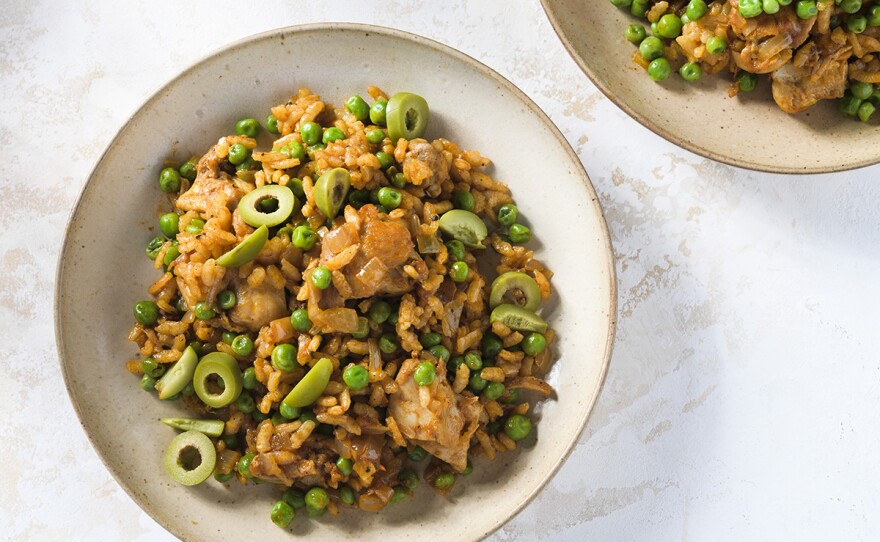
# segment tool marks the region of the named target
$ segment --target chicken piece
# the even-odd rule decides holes
[[[780,108],[788,113],[797,113],[807,109],[822,99],[838,98],[843,96],[846,89],[848,62],[852,50],[850,46],[842,46],[824,37],[819,40],[812,40],[799,49],[793,61],[782,67],[773,74],[772,92],[774,99]]]
[[[434,197],[438,196],[442,190],[442,183],[449,180],[449,165],[437,149],[430,143],[423,139],[415,139],[409,142],[402,166],[404,175],[408,182],[422,187],[429,196]]]
[[[745,19],[740,13],[738,8],[739,0],[729,0],[731,8],[729,15],[729,29],[746,44],[741,48],[734,48],[731,53],[738,67],[755,74],[770,73],[780,68],[792,59],[793,50],[801,46],[807,39],[816,21],[816,17],[801,20],[793,9],[780,10],[777,14],[763,14],[757,17]]]
[[[457,405],[454,393],[446,378],[446,368],[442,361],[438,363],[436,378],[430,386],[418,386],[412,376],[421,361],[414,359],[409,359],[404,362],[395,379],[399,387],[398,392],[391,395],[388,410],[404,436],[436,457],[448,463],[456,470],[460,472],[466,468],[470,439],[477,427],[480,408],[479,402],[469,399],[462,400],[462,405]],[[469,427],[465,431],[465,423],[469,421]]]
[[[414,282],[402,269],[404,265],[410,264],[419,269],[427,270],[421,257],[416,253],[410,232],[402,220],[381,217],[374,205],[365,205],[357,214],[346,213],[346,219],[353,219],[324,236],[320,261],[324,264],[352,245],[359,243],[357,251],[348,263],[339,269],[347,281],[350,291],[338,292],[346,298],[363,298],[378,295],[400,295],[411,290]]]
[[[237,299],[236,305],[228,311],[228,316],[233,323],[253,331],[259,331],[261,327],[272,321],[288,315],[287,303],[284,288],[275,288],[267,278],[256,288],[249,285],[246,279],[235,278],[235,292]]]
[[[197,168],[197,176],[190,188],[177,199],[176,206],[180,209],[186,211],[195,211],[208,217],[219,217],[228,215],[243,195],[241,191],[235,186],[229,173],[222,169],[230,164],[225,158],[218,155],[219,144],[211,148],[199,161]]]

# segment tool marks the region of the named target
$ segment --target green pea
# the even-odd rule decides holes
[[[366,138],[369,143],[375,145],[381,143],[385,139],[386,135],[384,131],[380,129],[374,129],[366,132]]]
[[[486,425],[486,432],[491,435],[497,434],[502,428],[502,424],[500,420],[496,420]]]
[[[250,466],[253,460],[257,455],[253,453],[247,453],[242,456],[239,460],[237,464],[237,469],[240,474],[246,478],[249,479],[253,478],[253,475],[250,470]]]
[[[356,496],[354,491],[351,487],[347,486],[342,486],[339,490],[339,497],[342,502],[347,505],[351,506],[355,504],[356,500]]]
[[[300,128],[300,132],[303,142],[307,145],[313,145],[317,144],[322,140],[323,130],[321,126],[314,122],[305,122]]]
[[[455,480],[455,475],[450,472],[445,472],[440,474],[435,478],[434,483],[434,487],[440,490],[447,490],[453,487]]]
[[[254,367],[248,367],[243,373],[243,385],[244,389],[251,390],[255,389],[257,387],[258,383],[256,376]],[[235,341],[233,344],[233,350],[235,350]]]
[[[332,275],[330,270],[324,266],[319,266],[312,271],[311,278],[312,284],[317,288],[323,290],[329,287],[332,281]]]
[[[648,36],[643,40],[639,46],[639,52],[643,59],[647,61],[652,61],[663,56],[664,52],[664,46],[662,40],[655,36]]]
[[[370,108],[363,98],[358,95],[353,95],[346,101],[345,105],[346,109],[354,115],[358,120],[363,121],[367,120],[369,118]]]
[[[708,10],[708,6],[704,0],[690,0],[686,10],[686,14],[690,21],[695,21],[702,17]]]
[[[218,307],[223,310],[227,310],[231,309],[236,306],[237,302],[237,296],[233,291],[229,290],[225,290],[218,293],[217,301]]]
[[[847,95],[840,99],[838,103],[839,110],[845,115],[850,116],[856,116],[861,105],[862,105],[863,101],[851,95]]]
[[[175,213],[167,213],[160,216],[159,223],[160,230],[166,237],[173,238],[178,232],[179,216]]]
[[[532,427],[532,422],[528,417],[518,414],[514,414],[507,419],[504,424],[504,430],[508,437],[515,441],[520,441],[527,437],[531,431]]]
[[[427,457],[428,453],[420,446],[416,445],[410,452],[409,450],[408,456],[409,460],[415,462],[421,462]]]
[[[234,340],[236,336],[237,335],[233,332],[229,331],[223,331],[222,334],[222,342],[231,345]]]
[[[510,241],[515,244],[524,244],[531,240],[531,231],[527,226],[517,223],[515,223],[509,227],[509,233]],[[661,61],[666,59],[657,59]],[[666,63],[668,68],[668,60]]]
[[[233,472],[226,473],[222,473],[215,471],[214,473],[214,477],[217,481],[221,483],[225,483],[231,480],[234,476]]]
[[[369,372],[362,366],[354,364],[350,364],[343,372],[343,381],[349,389],[356,392],[365,389],[369,384]]]
[[[682,25],[681,19],[677,15],[669,13],[662,16],[658,22],[658,35],[664,38],[673,39],[681,35]]]
[[[147,357],[142,361],[140,366],[141,370],[144,374],[156,379],[160,378],[165,372],[165,367],[157,362],[151,357]]]
[[[270,417],[258,410],[255,410],[251,415],[252,419],[257,423],[260,423],[264,421]]]
[[[770,14],[774,14],[778,13],[780,9],[780,5],[778,0],[762,0],[762,9],[764,13]]]
[[[235,165],[242,164],[250,157],[251,151],[242,144],[236,143],[229,147],[228,153],[228,157],[229,162]]]
[[[398,502],[406,498],[407,494],[405,490],[401,487],[394,487],[392,496],[389,500],[389,504],[393,504]]]
[[[390,211],[400,206],[402,199],[401,193],[396,189],[388,187],[382,187],[378,193],[378,197],[380,204]]]
[[[390,154],[380,151],[375,154],[380,164],[381,169],[385,170],[394,165],[394,158]]]
[[[203,301],[197,303],[194,308],[194,313],[197,318],[201,320],[210,320],[216,316],[216,312],[212,310],[209,304]]]
[[[862,103],[859,107],[857,114],[859,119],[863,122],[868,122],[873,114],[876,112],[876,107],[872,103],[866,101]]]
[[[741,71],[736,77],[736,79],[739,89],[744,92],[751,92],[756,88],[758,80],[758,76],[749,72]]]
[[[266,117],[266,127],[269,132],[273,134],[279,134],[278,123],[278,119],[271,114]]]
[[[464,190],[458,190],[453,193],[453,203],[455,208],[467,211],[472,211],[475,205],[475,198],[471,192]]]
[[[254,348],[253,340],[248,336],[243,334],[235,337],[230,346],[235,354],[241,357],[246,357],[250,355]]]
[[[493,360],[503,348],[503,343],[495,334],[488,333],[481,339],[481,350],[484,358]]]
[[[433,363],[429,361],[424,361],[418,365],[414,372],[414,381],[420,386],[428,386],[434,383],[436,375],[436,369]]]
[[[514,389],[507,390],[500,400],[502,403],[506,403],[511,404],[519,402],[519,389],[514,388]]]
[[[322,141],[325,145],[345,138],[344,132],[340,129],[336,127],[330,127],[323,132]]]
[[[396,340],[396,336],[392,334],[388,333],[381,336],[379,342],[379,347],[381,352],[387,354],[392,354],[397,351],[398,347]]]
[[[247,118],[238,121],[235,126],[235,130],[236,134],[246,136],[252,138],[256,138],[259,132],[260,126],[259,122],[255,119],[251,118]]]
[[[168,167],[163,169],[160,173],[159,178],[159,187],[164,192],[170,193],[177,192],[180,188],[180,176],[178,172],[172,168]]]
[[[679,68],[679,73],[683,79],[689,82],[694,82],[700,79],[702,75],[702,70],[699,64],[690,62],[682,65],[680,69]]]
[[[837,3],[842,11],[848,14],[855,14],[861,9],[862,5],[862,0],[838,0]]]
[[[503,384],[499,382],[490,382],[487,386],[484,392],[485,397],[491,400],[497,400],[504,394],[505,388]]]
[[[418,476],[413,470],[405,469],[399,473],[398,478],[401,484],[406,488],[410,490],[413,490],[417,488],[419,484],[419,480]]]
[[[250,394],[245,393],[241,393],[235,401],[234,403],[237,410],[242,413],[247,414],[252,413],[255,409],[255,403],[253,399]]]
[[[297,351],[296,347],[291,344],[284,343],[275,346],[271,354],[271,363],[276,369],[287,372],[293,371],[298,365],[296,361]]]
[[[518,208],[512,204],[505,204],[498,209],[497,218],[499,223],[503,226],[509,227],[515,223],[518,217]]]
[[[849,31],[858,34],[862,33],[866,30],[867,24],[867,20],[864,16],[858,15],[849,17],[847,21],[847,27]]]
[[[199,235],[203,230],[205,223],[202,219],[192,219],[185,229],[185,231],[193,235]]]
[[[450,352],[445,346],[441,345],[437,345],[427,349],[431,354],[437,358],[441,359],[445,362],[450,359]]]
[[[455,282],[463,282],[467,280],[469,276],[469,266],[463,261],[455,261],[450,267],[449,275],[451,279]]]
[[[301,407],[292,406],[282,402],[279,408],[279,414],[283,417],[288,420],[292,420],[300,418],[302,411]]]
[[[449,376],[453,376],[457,371],[459,366],[465,363],[465,359],[464,356],[455,356],[450,359],[447,363],[447,371]]]
[[[427,332],[422,334],[419,340],[421,344],[424,348],[430,348],[441,344],[442,337],[439,333],[433,332]]]
[[[391,184],[398,188],[404,188],[406,185],[406,180],[404,174],[400,172],[392,174],[391,179]]]
[[[302,144],[296,141],[293,141],[284,148],[291,159],[296,159],[303,163],[306,159],[306,152]],[[301,188],[301,181],[300,186]]]
[[[739,0],[739,11],[743,18],[751,18],[756,17],[762,14],[763,10],[762,0]]]
[[[632,43],[638,45],[647,36],[647,32],[643,26],[635,24],[630,24],[625,33],[626,39]]]
[[[309,146],[307,150],[308,154],[310,158],[314,159],[314,152],[318,150],[322,150],[326,149],[326,145],[322,143],[317,143],[317,144]]]
[[[610,0],[611,3],[615,6],[619,8],[629,7],[631,4],[633,0]]]
[[[326,509],[330,502],[329,495],[326,490],[320,487],[314,487],[306,493],[305,498],[306,508],[317,510],[322,510]]]
[[[484,379],[483,379],[479,373],[475,373],[470,376],[469,382],[469,386],[473,391],[478,393],[484,390],[489,383]]]
[[[300,308],[293,311],[290,318],[291,324],[295,330],[304,333],[309,331],[312,327],[312,323],[308,315],[308,310],[304,308]]]
[[[294,246],[304,251],[309,251],[314,247],[318,239],[314,230],[308,226],[304,225],[301,225],[294,228],[291,241]]]
[[[464,244],[460,241],[456,239],[448,241],[445,245],[450,256],[453,261],[464,261],[466,254],[466,250]]]
[[[377,100],[370,109],[369,116],[372,123],[379,126],[386,126],[386,118],[387,100]]]
[[[802,19],[808,19],[816,16],[818,13],[817,5],[815,0],[799,0],[796,6],[796,12],[798,17]]]
[[[336,462],[336,466],[340,473],[346,476],[350,475],[353,469],[353,464],[352,460],[347,458],[339,457]]]
[[[471,371],[479,371],[483,366],[483,362],[482,357],[479,353],[475,352],[468,352],[463,359],[465,363]]]
[[[234,449],[238,447],[239,438],[237,434],[230,434],[228,435],[223,435],[221,438],[225,444],[228,449]]]
[[[868,10],[867,15],[867,25],[873,27],[880,26],[880,5],[874,5]]]
[[[358,317],[358,330],[352,334],[352,338],[361,339],[365,338],[369,335],[370,331],[369,321],[363,317]]]
[[[649,0],[632,0],[631,9],[631,14],[636,17],[642,18],[645,17],[649,8]]]
[[[147,326],[152,326],[157,322],[159,314],[159,309],[155,302],[151,301],[139,301],[134,306],[133,311],[135,319],[140,323]]]
[[[165,238],[157,236],[152,239],[147,243],[146,247],[145,252],[148,258],[155,260],[159,252],[164,245],[165,241]]]
[[[303,410],[299,420],[303,423],[307,421],[311,421],[317,425],[319,424],[316,416],[313,411],[309,410]]]
[[[140,387],[145,391],[155,391],[156,379],[145,373],[140,380]]]
[[[522,349],[524,353],[530,356],[535,356],[541,353],[546,347],[546,338],[541,334],[533,332],[526,335],[522,342]]]
[[[275,427],[285,424],[289,422],[290,421],[285,418],[279,412],[274,414],[273,414],[271,418],[271,422]]]
[[[671,73],[671,67],[668,60],[664,58],[658,58],[650,62],[647,72],[652,81],[659,82],[666,80]]]
[[[399,317],[399,306],[393,306],[391,313],[388,318],[387,323],[393,326],[397,326],[398,321]]]
[[[871,97],[874,91],[873,87],[870,83],[866,83],[857,81],[853,81],[850,85],[849,90],[853,96],[861,100],[865,100]]]
[[[197,161],[193,158],[181,165],[179,169],[179,174],[180,176],[192,181],[197,177]]]
[[[706,47],[707,51],[711,54],[720,54],[727,50],[728,44],[727,40],[721,36],[713,36],[708,39],[706,43]]]
[[[295,516],[295,511],[289,504],[282,500],[275,502],[272,508],[270,516],[273,523],[279,527],[284,528],[289,527]]]
[[[384,301],[378,301],[369,308],[368,314],[370,319],[378,324],[384,323],[390,315],[391,311],[391,305]]]
[[[281,499],[296,510],[302,509],[306,506],[305,499],[305,493],[297,488],[289,488],[282,493]]]
[[[187,311],[188,307],[183,297],[178,297],[175,302],[175,307],[177,311],[183,313]]]

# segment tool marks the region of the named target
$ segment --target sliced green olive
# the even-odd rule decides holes
[[[428,104],[424,98],[415,94],[404,92],[399,92],[392,96],[388,102],[386,109],[386,120],[389,136],[393,144],[401,138],[409,140],[421,137],[425,134],[430,116]]]
[[[271,227],[284,223],[287,219],[299,210],[300,203],[290,188],[280,185],[265,185],[250,192],[240,199],[238,209],[243,220],[252,227],[266,226]],[[271,212],[262,212],[261,202],[272,199],[277,200],[277,209]]]
[[[206,480],[213,473],[216,463],[216,451],[212,442],[205,434],[197,431],[187,431],[176,436],[167,447],[165,455],[165,467],[172,478],[181,484],[188,486],[194,486]]]
[[[499,321],[512,329],[522,331],[531,331],[540,333],[544,333],[548,327],[547,323],[533,312],[516,305],[508,304],[501,304],[494,308],[490,316],[490,321],[493,322]]]
[[[180,392],[192,381],[195,370],[198,363],[198,355],[192,347],[188,346],[184,351],[178,361],[160,378],[156,384],[156,388],[159,393],[158,397],[163,400],[174,396]]]
[[[350,174],[348,170],[344,168],[335,168],[323,173],[318,179],[315,186],[314,195],[315,202],[319,210],[328,218],[333,219],[342,207],[350,186]]]
[[[187,418],[161,418],[161,422],[173,428],[185,431],[196,431],[212,437],[217,437],[222,434],[226,423],[221,420],[207,420]]]
[[[268,239],[268,229],[266,225],[262,225],[235,247],[216,260],[217,265],[227,268],[236,268],[253,260],[258,254]]]
[[[488,233],[485,223],[475,214],[469,211],[458,209],[454,209],[449,211],[442,215],[439,221],[439,226],[440,230],[455,239],[459,240],[467,246],[473,248],[486,248],[482,245],[482,241],[487,237]]]
[[[533,312],[538,309],[541,299],[541,294],[540,289],[536,281],[530,276],[521,272],[506,272],[495,279],[492,284],[490,292],[490,308],[494,308],[503,303],[505,295],[513,291],[517,290],[521,292],[525,298],[525,302],[522,306],[525,310]]]
[[[240,394],[243,388],[243,381],[242,374],[235,359],[231,355],[221,352],[213,352],[203,357],[196,368],[193,379],[194,388],[197,395],[207,406],[214,408],[222,408],[234,402]],[[213,375],[223,380],[223,387],[218,394],[213,392],[218,386],[210,384],[209,378]]]
[[[297,384],[293,388],[282,402],[290,407],[305,407],[311,404],[319,398],[327,386],[333,369],[332,362],[327,358],[321,358]]]

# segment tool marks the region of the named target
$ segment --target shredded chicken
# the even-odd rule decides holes
[[[200,160],[197,167],[197,176],[190,188],[178,198],[176,204],[179,209],[186,211],[196,211],[203,214],[209,218],[228,215],[235,206],[243,194],[234,184],[230,173],[221,168],[229,166],[226,156],[224,144],[218,143],[209,150]]]
[[[781,109],[789,113],[797,113],[807,109],[822,99],[838,98],[843,96],[847,86],[848,59],[852,52],[851,47],[839,44],[824,36],[817,40],[812,40],[799,49],[792,62],[783,66],[772,75],[772,90],[774,99]]]

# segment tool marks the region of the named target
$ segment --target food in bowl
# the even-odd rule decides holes
[[[788,113],[799,113],[826,99],[838,99],[839,109],[844,114],[868,123],[880,102],[880,3],[870,0],[611,0],[612,4],[650,22],[650,33],[643,25],[633,24],[626,29],[625,38],[639,47],[634,59],[654,81],[665,81],[675,69],[685,81],[695,82],[705,74],[732,73],[735,79],[729,91],[732,96],[755,89],[760,75],[768,74],[772,82],[773,98],[780,108]]]
[[[168,194],[168,211],[158,218],[160,235],[147,242],[146,253],[160,277],[147,289],[152,298],[134,304],[135,324],[127,337],[139,346],[139,356],[126,364],[128,371],[141,376],[140,386],[161,400],[178,401],[190,414],[161,421],[183,432],[171,441],[164,460],[170,476],[184,485],[197,485],[213,475],[219,482],[274,483],[285,489],[271,511],[272,521],[285,528],[301,508],[311,517],[353,506],[374,513],[412,493],[421,478],[442,495],[473,470],[472,457],[495,458],[532,434],[531,401],[553,394],[543,376],[552,364],[555,333],[537,312],[551,294],[551,273],[525,245],[532,239],[506,186],[483,172],[490,161],[475,151],[464,151],[448,139],[423,140],[431,114],[425,98],[407,92],[388,96],[376,87],[368,88],[373,104],[356,95],[335,111],[307,88],[271,110],[263,128],[256,119],[244,119],[201,156],[163,168],[158,177],[159,189]]]

